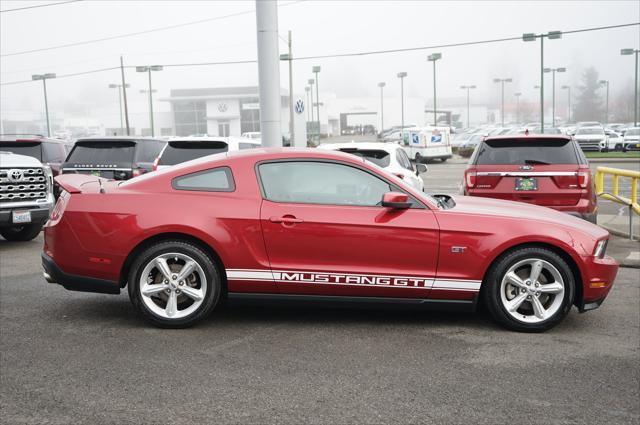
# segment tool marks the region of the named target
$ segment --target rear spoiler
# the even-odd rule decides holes
[[[101,177],[82,174],[62,174],[54,178],[55,182],[64,190],[71,194],[78,193],[85,193],[90,192],[95,193],[97,192],[104,193],[103,183],[107,182],[108,180]]]

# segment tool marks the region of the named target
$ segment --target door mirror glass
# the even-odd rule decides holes
[[[407,194],[396,192],[388,192],[383,195],[381,205],[385,207],[396,209],[407,209],[412,206],[412,202],[410,202]]]
[[[416,163],[416,175],[419,175],[427,172],[428,169],[427,165],[420,163]]]

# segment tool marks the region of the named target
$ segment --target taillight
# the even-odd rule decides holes
[[[472,188],[475,187],[477,175],[477,171],[467,171],[465,175],[466,180],[466,184],[468,188]]]
[[[578,172],[578,183],[581,188],[587,188],[589,184],[589,178],[590,172],[588,171],[580,171],[582,172]]]

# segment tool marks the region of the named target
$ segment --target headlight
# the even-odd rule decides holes
[[[53,187],[53,176],[52,171],[50,166],[44,165],[43,170],[47,184],[47,191],[51,191]]]
[[[608,239],[605,239],[598,241],[593,255],[598,258],[603,258],[605,254],[608,242]]]

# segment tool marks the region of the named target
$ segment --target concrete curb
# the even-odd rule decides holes
[[[605,224],[598,224],[598,225],[606,230],[611,234],[617,236],[625,238],[629,238],[629,233],[615,229]]]

